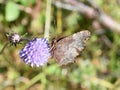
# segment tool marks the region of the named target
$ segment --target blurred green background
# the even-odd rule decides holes
[[[59,38],[70,35],[81,30],[87,29],[91,32],[91,36],[90,40],[88,40],[86,48],[78,59],[76,63],[67,65],[65,67],[61,67],[57,64],[55,60],[50,59],[48,64],[42,67],[37,68],[37,67],[32,68],[28,65],[27,65],[21,60],[19,56],[19,52],[25,44],[25,41],[21,44],[17,45],[17,47],[12,46],[8,46],[0,56],[0,90],[120,90],[120,33],[114,32],[114,30],[111,31],[107,28],[102,28],[102,33],[98,34],[96,29],[93,26],[93,20],[89,19],[85,16],[81,14],[76,11],[59,8],[52,4],[51,0],[0,0],[0,51],[7,41],[8,41],[5,35],[5,32],[15,32],[20,34],[24,37],[28,38],[37,37],[44,37],[44,36],[49,38],[49,42],[51,42],[53,38]],[[97,4],[103,11],[117,22],[120,23],[120,5],[119,0],[95,0]],[[86,4],[87,6],[86,0],[78,0]],[[44,27],[48,25],[48,28]]]

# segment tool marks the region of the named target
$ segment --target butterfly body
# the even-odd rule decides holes
[[[88,40],[90,36],[90,32],[86,30],[85,31],[81,31],[70,36],[64,38],[53,44],[53,49],[51,51],[52,57],[57,60],[57,61],[59,64],[60,65],[65,65],[69,63],[73,63],[75,61],[75,57],[77,57],[83,50],[84,49],[86,40]]]

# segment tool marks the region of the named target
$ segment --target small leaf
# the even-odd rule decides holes
[[[15,3],[11,2],[9,2],[6,4],[5,13],[5,19],[9,22],[16,20],[19,16],[20,12],[19,8],[18,7]]]

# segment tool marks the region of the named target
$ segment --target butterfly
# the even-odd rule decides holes
[[[75,58],[82,52],[86,45],[86,41],[90,38],[91,35],[89,31],[88,30],[85,30],[78,32],[72,35],[66,37],[59,40],[56,40],[52,42],[51,47],[51,54],[52,58],[56,60],[60,66],[70,64],[68,63],[72,63],[75,62]]]

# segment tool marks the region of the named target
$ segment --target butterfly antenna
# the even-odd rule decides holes
[[[8,41],[6,44],[5,42],[5,44],[0,52],[0,56],[1,55],[9,43]]]

